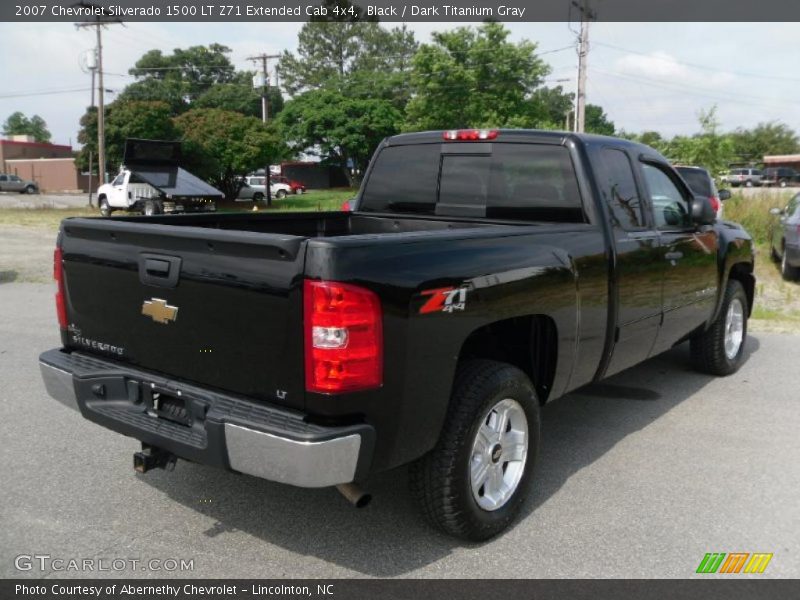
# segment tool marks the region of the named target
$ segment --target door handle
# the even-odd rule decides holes
[[[679,251],[672,251],[674,252],[669,252],[664,255],[665,260],[671,261],[675,261],[680,259],[683,257],[683,253]]]

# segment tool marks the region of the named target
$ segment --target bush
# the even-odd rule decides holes
[[[736,192],[731,199],[724,203],[724,219],[739,223],[746,229],[758,245],[768,242],[769,225],[778,218],[769,213],[770,208],[785,208],[789,195],[766,192],[758,192],[754,194],[745,194],[741,192]]]

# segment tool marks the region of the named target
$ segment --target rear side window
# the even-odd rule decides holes
[[[494,144],[484,144],[485,153],[477,146],[465,145],[464,154],[455,146],[445,147],[447,151],[442,154],[440,144],[385,148],[378,157],[363,193],[360,211],[410,211],[431,214],[509,219],[581,222],[585,220],[575,172],[567,149],[560,146],[525,144]]]
[[[680,169],[679,167],[678,171],[684,180],[689,186],[693,193],[708,197],[715,196],[714,190],[712,188],[712,182],[709,175],[703,171],[696,169]]]
[[[611,148],[604,148],[598,153],[599,161],[598,167],[599,183],[604,199],[610,210],[612,224],[625,230],[632,230],[641,229],[644,225],[641,208],[641,204],[630,161],[623,151]]]

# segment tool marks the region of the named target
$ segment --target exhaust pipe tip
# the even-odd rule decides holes
[[[336,486],[337,490],[356,508],[364,508],[371,502],[372,498],[371,494],[367,493],[355,484],[351,483],[341,484]]]

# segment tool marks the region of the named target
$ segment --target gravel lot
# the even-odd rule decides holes
[[[609,380],[553,402],[543,410],[543,444],[535,492],[521,521],[504,536],[480,546],[462,545],[426,528],[406,492],[406,470],[384,474],[371,483],[374,501],[367,509],[354,510],[333,490],[302,490],[183,462],[171,473],[157,471],[140,477],[130,469],[137,443],[90,423],[45,395],[38,373],[37,354],[58,344],[51,284],[9,283],[0,285],[0,364],[3,458],[0,468],[0,577],[43,577],[54,573],[14,570],[15,555],[40,553],[63,558],[194,559],[194,571],[185,574],[126,569],[118,573],[61,573],[66,576],[327,577],[691,577],[705,552],[774,552],[766,577],[800,577],[800,460],[798,394],[800,374],[796,366],[800,336],[758,333],[747,342],[748,360],[738,375],[718,380],[690,371],[686,347],[677,348]]]
[[[4,192],[0,192],[0,208],[80,208],[88,206],[88,194],[30,194],[32,195]],[[93,197],[93,202],[97,205],[96,193]]]

